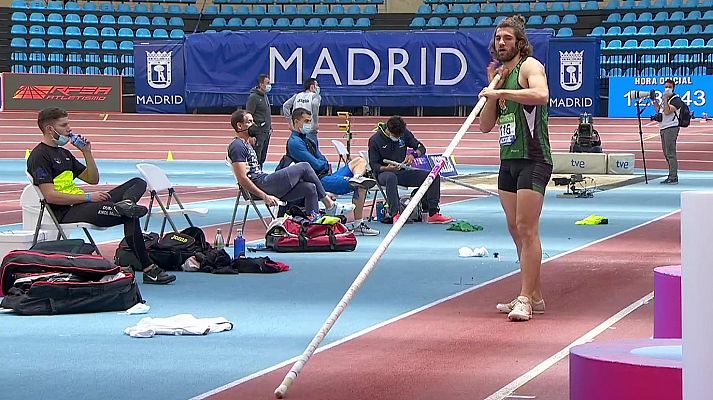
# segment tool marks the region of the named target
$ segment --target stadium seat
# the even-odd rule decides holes
[[[82,45],[80,41],[77,39],[70,39],[66,41],[65,45],[66,49],[73,49],[75,50],[82,49]]]
[[[581,11],[582,9],[581,3],[578,1],[570,1],[568,4],[567,9],[565,10],[574,12]]]
[[[67,73],[70,74],[83,74],[82,68],[78,66],[69,66],[67,70]]]
[[[81,11],[81,7],[80,6],[77,2],[71,1],[64,3],[64,10],[67,11]]]
[[[644,35],[649,36],[654,34],[654,27],[649,25],[644,26],[640,27],[637,34],[640,35]]]
[[[116,20],[114,16],[109,14],[105,14],[103,15],[102,15],[99,22],[103,25],[111,25],[116,24]]]
[[[635,13],[627,13],[622,17],[621,21],[622,23],[631,22],[635,22],[637,17]]]
[[[157,17],[153,17],[151,21],[151,25],[155,27],[163,27],[167,26],[167,22],[165,18],[161,16],[155,16]]]
[[[134,8],[133,12],[136,13],[146,14],[149,13],[148,5],[140,3],[136,3],[134,6]]]
[[[337,6],[333,6],[330,13],[332,15],[344,15],[345,13],[343,6],[339,5],[335,5]]]
[[[97,7],[96,3],[90,2],[84,2],[82,6],[82,10],[88,12],[94,12],[98,11],[98,7]]]
[[[493,14],[497,13],[497,9],[496,4],[490,3],[488,3],[481,6],[481,12],[484,13],[489,13]]]
[[[89,39],[91,40],[85,40],[83,46],[84,50],[99,50],[100,46],[98,41],[93,39]]]
[[[45,67],[41,65],[32,65],[29,70],[29,73],[38,74],[42,74],[46,73]]]
[[[279,17],[275,22],[274,27],[284,29],[282,28],[287,28],[290,26],[290,22],[289,18],[285,17]],[[319,18],[313,18],[311,19],[315,19],[319,20]],[[321,20],[320,22],[320,27],[321,25]]]
[[[344,28],[353,28],[355,23],[354,19],[350,17],[346,17],[348,18],[342,18],[339,23],[339,27]]]
[[[559,29],[556,36],[559,37],[572,37],[573,35],[572,29],[568,27],[564,27]]]
[[[92,14],[85,14],[83,18],[82,19],[83,24],[87,25],[88,24],[96,25],[99,24],[99,21],[96,15]]]
[[[546,4],[547,3],[541,2],[537,2],[539,3],[535,3],[533,11],[539,13],[547,13],[548,11]]]
[[[639,48],[653,48],[655,47],[655,43],[653,39],[644,39],[640,44]]]
[[[105,67],[103,73],[105,75],[120,75],[120,74],[116,67],[110,66],[109,67]]]
[[[692,40],[690,44],[690,47],[695,48],[705,47],[706,45],[705,40],[701,38],[696,38]],[[675,45],[674,43],[674,47],[676,47]]]
[[[577,19],[576,15],[571,14],[567,14],[562,18],[561,23],[567,25],[572,25],[577,24]],[[551,15],[546,18],[555,17]],[[547,24],[547,22],[544,23]]]
[[[713,10],[709,10],[705,12],[705,13],[702,17],[703,21],[704,20],[710,21],[713,20]]]
[[[64,22],[64,19],[61,14],[57,13],[50,13],[47,17],[47,22],[54,23],[60,23],[60,24]]]
[[[29,8],[28,4],[23,0],[13,0],[11,4],[11,8],[16,8],[25,9]]]
[[[677,12],[673,12],[670,17],[670,21],[683,21],[685,16],[683,12],[681,11],[675,11]]]
[[[99,11],[101,11],[103,13],[112,13],[115,11],[112,2],[103,2],[99,4]],[[103,14],[106,15],[108,14]]]
[[[143,26],[149,26],[151,25],[150,21],[147,16],[139,15],[141,16],[137,16],[134,21],[134,25]]]
[[[370,4],[365,6],[362,12],[362,14],[367,15],[376,15],[378,12],[376,5]]]
[[[314,13],[316,15],[321,15],[319,16],[328,15],[329,13],[329,6],[325,4],[320,4],[315,6]],[[367,8],[368,10],[368,5]]]
[[[319,18],[310,18],[307,23],[306,26],[307,28],[314,29],[320,29],[322,24],[321,23],[321,19]]]
[[[43,39],[39,38],[31,38],[29,42],[29,48],[44,48],[46,47],[45,42]]]
[[[448,5],[444,4],[438,4],[435,9],[433,13],[436,14],[446,14],[449,12]]]
[[[557,2],[552,3],[550,7],[550,11],[553,12],[561,12],[565,11],[565,7],[563,2],[555,1]]]
[[[250,17],[245,19],[242,25],[243,27],[254,28],[258,27],[258,23],[257,19],[253,17]]]
[[[665,39],[660,39],[657,43],[656,47],[659,48],[670,48],[671,46],[671,40],[667,38],[663,38]]]
[[[10,48],[24,48],[28,47],[28,45],[25,39],[16,37],[12,38],[10,46],[12,47]]]
[[[101,49],[106,50],[117,50],[118,48],[117,43],[113,40],[104,40],[101,44]]]
[[[166,12],[165,8],[161,4],[153,3],[151,7],[151,13],[154,14],[165,14]]]
[[[685,26],[681,25],[677,25],[672,28],[671,29],[671,35],[684,35],[686,31],[686,30]]]
[[[431,28],[437,28],[442,26],[443,22],[441,18],[439,17],[430,17],[428,21],[427,22],[426,27]]]
[[[547,15],[542,23],[546,25],[559,25],[560,23],[560,17],[557,15]],[[540,17],[541,20],[541,16],[532,16],[528,19],[531,20]]]
[[[117,5],[116,12],[121,13],[131,13],[134,11],[132,11],[130,3],[126,2],[122,2]]]
[[[477,21],[476,26],[491,26],[493,22],[492,18],[488,16],[482,16],[484,17],[479,17]]]
[[[251,11],[251,15],[261,16],[266,14],[266,10],[264,6],[262,5],[256,5],[258,6],[254,6]]]
[[[280,6],[278,5],[269,5],[267,11],[267,15],[273,16],[274,17],[278,17],[282,14],[282,10]]]
[[[617,26],[613,26],[609,28],[606,33],[605,36],[618,36],[622,34],[622,32],[621,27]]]
[[[169,37],[167,30],[162,28],[158,28],[153,31],[153,33],[152,37],[155,39],[168,39]]]
[[[221,17],[217,17],[212,20],[210,26],[213,27],[224,27],[226,26],[226,22],[225,18]]]
[[[178,27],[183,28],[185,25],[183,18],[179,17],[171,17],[168,22],[168,25],[172,27]]]
[[[696,21],[702,19],[702,16],[701,11],[697,10],[696,10],[689,12],[687,16],[686,14],[685,20],[692,21]]]
[[[114,28],[110,27],[105,27],[101,29],[100,36],[105,37],[116,37],[117,35],[116,31]]]
[[[480,4],[469,4],[467,8],[466,13],[471,15],[475,14],[479,14],[481,11],[481,9]]]
[[[226,25],[226,26],[231,27],[239,27],[242,25],[242,21],[241,18],[237,17],[233,17],[229,19]],[[220,25],[215,25],[218,26]]]
[[[138,28],[135,32],[135,37],[138,38],[150,39],[151,37],[151,32],[146,28]]]
[[[173,29],[170,31],[169,38],[172,39],[183,39],[185,36],[184,30],[176,28],[178,29]]]
[[[291,22],[291,27],[300,29],[306,27],[306,20],[302,17],[296,17],[298,18],[293,18]]]
[[[47,9],[50,10],[56,10],[56,11],[65,9],[64,8],[64,4],[63,1],[49,1],[47,4]]]
[[[50,36],[63,36],[64,34],[63,30],[60,26],[56,26],[52,25],[54,26],[49,26],[47,30],[47,35]]]
[[[713,34],[713,24],[708,24],[710,25],[707,25],[703,33],[709,34]]]
[[[30,22],[45,22],[45,16],[44,14],[35,12],[36,13],[31,13],[29,19]]]
[[[672,47],[677,48],[685,48],[689,46],[689,44],[688,39],[683,38],[679,38],[674,41]]]
[[[465,14],[465,10],[463,5],[461,4],[453,4],[450,9],[449,13],[452,14],[460,15]]]
[[[621,47],[621,41],[617,39],[610,41],[607,45],[607,49],[620,49]]]
[[[475,18],[471,16],[466,16],[468,17],[464,17],[460,22],[460,27],[474,27],[476,23],[476,22]]]
[[[607,16],[606,22],[613,23],[621,22],[621,14],[617,13],[612,13]]]
[[[262,28],[272,28],[274,24],[274,22],[272,18],[262,18],[259,23],[259,27]]]
[[[533,25],[540,25],[543,23],[543,19],[542,16],[538,15],[533,15],[528,18],[527,23],[528,26]]]
[[[687,33],[690,35],[697,35],[703,33],[703,29],[701,25],[696,24],[690,26]]]
[[[133,50],[133,41],[124,40],[126,41],[120,41],[119,48],[121,50]]]
[[[657,36],[661,36],[668,35],[670,32],[670,30],[668,25],[662,25],[657,27],[655,33],[653,34]]]
[[[11,28],[11,32],[9,32],[13,35],[27,35],[28,31],[26,27],[23,25],[13,25]]]
[[[633,49],[638,47],[638,41],[635,39],[629,39],[624,43],[623,48],[628,49]]]
[[[588,11],[594,11],[599,9],[599,5],[597,1],[593,0],[587,0],[583,8],[583,10]]]
[[[29,31],[28,31],[30,35],[40,36],[44,36],[46,32],[44,27],[40,25],[34,25],[30,26]]]
[[[99,36],[99,32],[97,28],[95,27],[85,27],[82,32],[83,36],[90,37],[97,37]]]
[[[78,14],[69,13],[71,14],[66,14],[64,19],[65,23],[70,24],[79,24],[81,23],[81,19]]]
[[[124,28],[120,28],[118,32],[118,37],[125,38],[133,38],[134,36],[134,34],[131,28],[123,27]]]
[[[11,21],[16,22],[26,22],[28,19],[27,15],[23,12],[13,12],[12,16],[11,17]]]
[[[219,14],[219,10],[217,6],[215,5],[209,5],[204,7],[203,12],[204,15],[214,15]]]
[[[443,27],[450,28],[457,28],[459,24],[459,21],[457,17],[447,17],[443,22]]]
[[[514,8],[512,4],[509,3],[505,3],[500,6],[500,13],[505,13],[510,14],[514,13]]]
[[[182,11],[180,6],[175,4],[173,5],[168,5],[167,9],[167,13],[170,14],[183,14],[183,11]]]
[[[635,26],[626,26],[622,32],[621,31],[621,35],[636,35],[637,33],[637,27]]]
[[[92,66],[88,67],[87,67],[85,71],[85,74],[90,75],[101,75],[101,72],[98,67]]]

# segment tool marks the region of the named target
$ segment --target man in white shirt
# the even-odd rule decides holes
[[[662,104],[654,100],[653,104],[657,113],[660,113],[660,119],[657,118],[660,128],[660,134],[663,152],[669,166],[669,173],[667,179],[661,182],[663,184],[678,184],[678,177],[677,175],[678,167],[676,151],[676,143],[678,134],[680,129],[679,124],[679,113],[683,105],[680,96],[674,93],[675,89],[675,81],[668,79],[664,82],[665,88]]]
[[[321,103],[320,88],[316,78],[308,78],[304,84],[304,91],[298,93],[294,95],[283,104],[283,111],[282,113],[287,119],[291,129],[294,130],[292,119],[292,114],[295,109],[300,108],[306,109],[311,113],[313,125],[313,130],[316,134],[319,130],[319,110]]]

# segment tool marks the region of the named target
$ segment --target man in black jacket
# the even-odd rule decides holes
[[[255,137],[254,149],[258,157],[258,161],[261,169],[266,159],[272,129],[271,126],[271,105],[267,96],[272,87],[270,77],[264,74],[260,74],[258,78],[258,85],[252,89],[246,103],[246,111],[250,113],[254,119],[254,124],[250,134]]]
[[[415,138],[412,132],[407,129],[405,121],[399,116],[392,116],[385,125],[380,124],[375,134],[370,137],[368,146],[369,164],[378,181],[386,190],[387,201],[389,208],[389,214],[381,222],[386,223],[391,223],[396,221],[400,216],[401,209],[398,191],[398,185],[410,187],[416,187],[421,185],[428,175],[430,171],[402,169],[398,166],[388,165],[383,161],[386,159],[412,165],[416,157],[422,157],[426,152],[425,146]],[[440,192],[440,179],[435,179],[425,194],[429,214],[428,223],[450,223],[454,219],[442,215],[439,208]],[[406,154],[408,148],[413,149],[413,153]]]

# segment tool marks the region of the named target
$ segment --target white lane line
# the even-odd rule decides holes
[[[456,293],[390,319],[357,332],[353,334],[318,348],[314,353],[317,354],[367,334],[375,330],[440,304],[496,282],[519,273],[517,270]],[[192,398],[189,400],[200,400],[234,387],[246,382],[294,363],[302,355],[299,355],[259,371]],[[663,219],[679,212],[680,209],[668,213],[625,230],[591,242],[582,245],[549,258],[542,261],[543,264],[576,252],[596,244],[616,237]],[[460,201],[447,204],[461,203]]]
[[[654,296],[653,291],[640,299],[634,302],[597,326],[556,353],[527,372],[514,380],[496,392],[486,398],[485,400],[501,400],[513,398],[512,393],[569,355],[569,352],[572,347],[589,342],[635,310],[652,300]]]

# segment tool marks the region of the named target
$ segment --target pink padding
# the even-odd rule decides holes
[[[654,306],[654,338],[682,338],[682,332],[681,284],[681,265],[669,266],[658,267],[654,269],[654,293],[655,297]]]
[[[631,351],[638,348],[654,346],[681,346],[681,339],[635,339],[609,342],[595,342],[573,347],[570,351],[570,400],[638,399],[655,400],[682,400],[682,362],[668,359],[659,359],[634,355]]]

